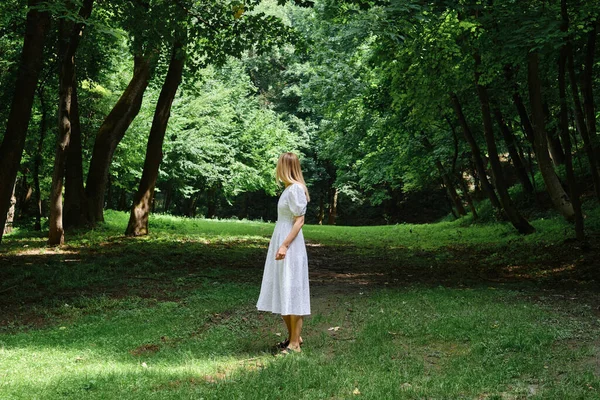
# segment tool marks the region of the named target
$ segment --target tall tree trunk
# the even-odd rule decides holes
[[[519,87],[517,83],[514,79],[514,68],[510,64],[506,64],[504,69],[505,73],[505,77],[508,84],[511,85],[513,90],[512,99],[520,119],[522,128],[525,135],[528,140],[532,143],[534,142],[534,134],[532,125],[527,110],[521,97]]]
[[[330,205],[328,219],[328,224],[331,225],[335,225],[336,221],[337,213],[338,189],[334,187],[331,188]]]
[[[560,102],[559,125],[560,132],[565,152],[565,166],[568,184],[570,191],[570,198],[573,206],[576,237],[579,241],[585,241],[584,223],[580,197],[580,192],[573,166],[572,149],[569,128],[569,121],[567,104],[566,73],[566,66],[568,55],[568,45],[569,41],[567,37],[565,44],[560,50],[558,65],[558,73],[559,95]],[[566,0],[561,0],[561,12],[562,18],[561,31],[567,33],[569,22]]]
[[[21,59],[10,111],[7,122],[6,132],[0,147],[0,227],[4,227],[10,205],[14,185],[21,160],[27,131],[30,119],[34,96],[43,60],[43,53],[44,39],[50,25],[50,17],[48,12],[40,12],[34,7],[39,6],[40,0],[29,0],[25,35]],[[0,229],[0,242],[1,242],[4,229]]]
[[[109,174],[107,181],[106,200],[107,208],[109,209],[111,208],[113,204],[114,194],[115,188],[113,184],[112,178]],[[85,192],[84,195],[85,197]]]
[[[10,206],[6,216],[6,221],[3,230],[3,234],[7,234],[12,232],[15,214],[15,210],[17,201],[17,199],[15,195],[16,185],[16,181],[15,184],[14,183],[10,202]]]
[[[29,182],[28,175],[32,172],[27,168],[22,168],[20,172],[21,172],[22,179],[20,181],[17,176],[16,182],[15,195],[17,199],[17,206],[15,212],[15,219],[19,214],[24,215],[28,213],[30,202],[33,195],[33,188]]]
[[[199,192],[192,198],[190,198],[191,201],[188,216],[194,218],[196,217],[198,200],[199,201],[201,196],[201,192]],[[214,205],[211,211],[212,215],[211,214],[211,218],[213,218],[216,216],[216,201],[213,202]]]
[[[549,125],[552,117],[548,104],[545,102],[543,107],[545,116],[546,126],[550,126],[547,132],[548,149],[551,159],[555,166],[559,166],[564,165],[565,159],[565,155],[560,140],[558,136],[556,127]]]
[[[594,83],[593,67],[594,67],[596,44],[596,39],[598,31],[598,22],[594,21],[592,28],[588,34],[588,38],[585,55],[584,72],[582,78],[582,86],[583,102],[588,134],[590,138],[592,149],[596,162],[600,164],[600,143],[597,135],[596,118],[593,87]]]
[[[37,231],[41,231],[42,204],[40,182],[39,178],[41,166],[43,158],[42,154],[43,152],[43,145],[47,132],[48,111],[44,96],[44,89],[42,85],[38,89],[38,96],[40,100],[41,115],[40,126],[40,132],[36,152],[34,159],[33,174],[35,204],[36,210],[35,217],[36,219],[34,229]]]
[[[571,42],[569,40],[566,45],[567,59],[567,68],[573,103],[573,110],[575,119],[575,123],[577,130],[582,138],[583,142],[583,146],[587,156],[590,167],[590,172],[597,199],[600,199],[600,175],[599,168],[600,159],[596,158],[592,141],[589,135],[589,131],[585,119],[584,112],[579,93],[577,78],[575,72],[573,50]]]
[[[325,209],[324,204],[324,197],[325,197],[322,193],[320,196],[319,206],[319,210],[318,225],[322,225],[324,220]]]
[[[539,168],[551,199],[556,208],[567,220],[572,221],[574,217],[574,211],[573,206],[558,177],[549,156],[547,143],[541,86],[541,82],[539,76],[539,55],[532,51],[528,56],[528,82],[532,111],[535,140],[534,146]]]
[[[479,83],[480,72],[478,70],[480,62],[480,57],[478,53],[475,55],[476,67],[475,78],[478,96],[480,102],[485,136],[494,182],[499,195],[500,201],[507,217],[520,234],[529,234],[535,232],[535,228],[521,215],[513,203],[510,197],[500,161],[495,140],[491,113],[487,91],[487,88]]]
[[[512,162],[516,170],[518,178],[522,185],[524,192],[530,195],[534,195],[534,189],[528,176],[526,168],[516,146],[516,141],[514,136],[507,125],[501,112],[498,108],[494,108],[494,115],[508,149]]]
[[[515,91],[513,94],[513,102],[516,108],[524,131],[526,137],[533,145],[535,137],[532,124],[523,101],[515,86]]]
[[[493,187],[488,180],[486,171],[479,147],[472,133],[464,115],[462,109],[460,102],[456,94],[452,93],[451,98],[452,104],[464,134],[466,140],[470,147],[477,172],[479,176],[480,182],[483,189],[487,195],[493,207],[498,210],[503,209]]]
[[[85,24],[81,21],[73,25],[71,29],[59,36],[67,42],[62,46],[59,82],[59,114],[58,137],[50,199],[50,227],[48,243],[52,245],[59,245],[64,243],[63,211],[62,199],[63,181],[65,173],[66,160],[73,127],[78,127],[78,122],[74,122],[74,118],[78,118],[77,105],[73,111],[73,105],[76,101],[75,56]],[[85,21],[91,14],[94,0],[85,0],[79,12],[79,17]],[[61,27],[62,26],[66,23],[61,20]]]
[[[88,214],[85,206],[86,202],[85,195],[83,173],[82,146],[81,128],[80,126],[77,91],[76,85],[74,84],[72,98],[72,115],[70,141],[67,152],[66,157],[65,188],[64,205],[64,225],[66,229],[85,226],[88,222]]]
[[[168,71],[158,100],[148,141],[145,162],[139,187],[134,199],[129,221],[125,234],[132,236],[148,235],[148,219],[150,211],[150,202],[153,196],[162,156],[162,148],[173,101],[181,81],[185,60],[182,43],[176,43],[173,48],[173,52]]]
[[[124,136],[133,119],[137,116],[141,107],[144,93],[148,85],[152,71],[152,66],[155,56],[155,52],[151,52],[146,57],[136,56],[134,60],[134,71],[133,76],[128,86],[99,129],[95,142],[86,183],[85,193],[87,198],[90,222],[94,223],[103,221],[104,198],[108,177],[109,169],[115,149]]]
[[[217,188],[213,185],[208,189],[206,193],[207,197],[207,218],[213,218],[216,216],[217,206]],[[194,199],[189,200],[193,200],[193,204],[194,210],[199,195]]]
[[[122,211],[126,210],[127,208],[127,197],[126,193],[124,189],[121,189],[117,206],[117,210]]]
[[[64,225],[66,229],[81,227],[87,225],[89,221],[87,212],[84,185],[82,151],[82,139],[78,103],[77,86],[75,82],[73,88],[71,113],[72,111],[70,141],[66,156],[65,188],[64,209]]]

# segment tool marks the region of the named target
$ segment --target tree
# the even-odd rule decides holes
[[[44,38],[49,28],[50,21],[49,12],[35,8],[42,2],[36,0],[29,0],[26,30],[21,60],[10,112],[7,123],[6,133],[0,146],[0,226],[4,228],[18,169],[22,155],[36,87],[43,60],[42,58]],[[0,235],[1,242],[4,229]]]
[[[541,173],[552,201],[559,212],[569,221],[573,221],[574,215],[573,207],[570,199],[564,190],[560,181],[554,170],[552,163],[549,156],[548,149],[543,108],[543,102],[541,90],[541,85],[539,77],[539,54],[535,52],[531,52],[528,57],[528,82],[533,119],[533,123],[535,139],[534,145],[536,150],[536,156]]]
[[[164,138],[171,111],[171,107],[176,93],[181,82],[185,61],[184,44],[178,40],[173,46],[171,61],[157,104],[148,143],[143,172],[137,193],[134,198],[129,221],[125,234],[132,236],[144,235],[148,233],[148,219],[152,199],[162,157],[162,150]]]
[[[62,45],[59,82],[59,125],[58,129],[59,135],[55,159],[50,204],[50,228],[48,244],[59,245],[64,243],[63,212],[62,200],[63,182],[68,151],[72,133],[75,138],[80,142],[79,119],[77,100],[77,83],[75,69],[75,55],[85,26],[85,22],[75,22],[70,30],[65,27],[65,22],[61,21],[61,33],[60,38],[66,42]],[[79,12],[79,18],[84,21],[88,19],[92,12],[93,0],[85,0]],[[78,153],[72,153],[74,158]]]

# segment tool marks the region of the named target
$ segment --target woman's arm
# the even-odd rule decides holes
[[[285,256],[288,248],[292,242],[296,237],[304,224],[304,215],[298,216],[294,218],[294,223],[292,228],[290,232],[278,250],[275,257],[276,260],[282,260]]]

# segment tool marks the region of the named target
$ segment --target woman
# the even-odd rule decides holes
[[[279,199],[278,206],[278,217],[270,243],[266,260],[260,294],[257,304],[258,311],[269,311],[276,314],[281,314],[288,331],[288,338],[278,345],[283,348],[282,353],[299,352],[302,341],[300,336],[303,323],[303,317],[310,314],[310,307],[307,253],[301,228],[304,223],[304,217],[309,197],[298,157],[292,153],[284,153],[279,158],[276,170],[276,181],[285,183],[285,188]]]

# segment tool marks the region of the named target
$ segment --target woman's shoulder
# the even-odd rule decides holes
[[[296,193],[300,193],[300,192],[304,193],[305,191],[305,187],[303,184],[296,182],[295,182],[291,184],[289,190],[294,192]]]

